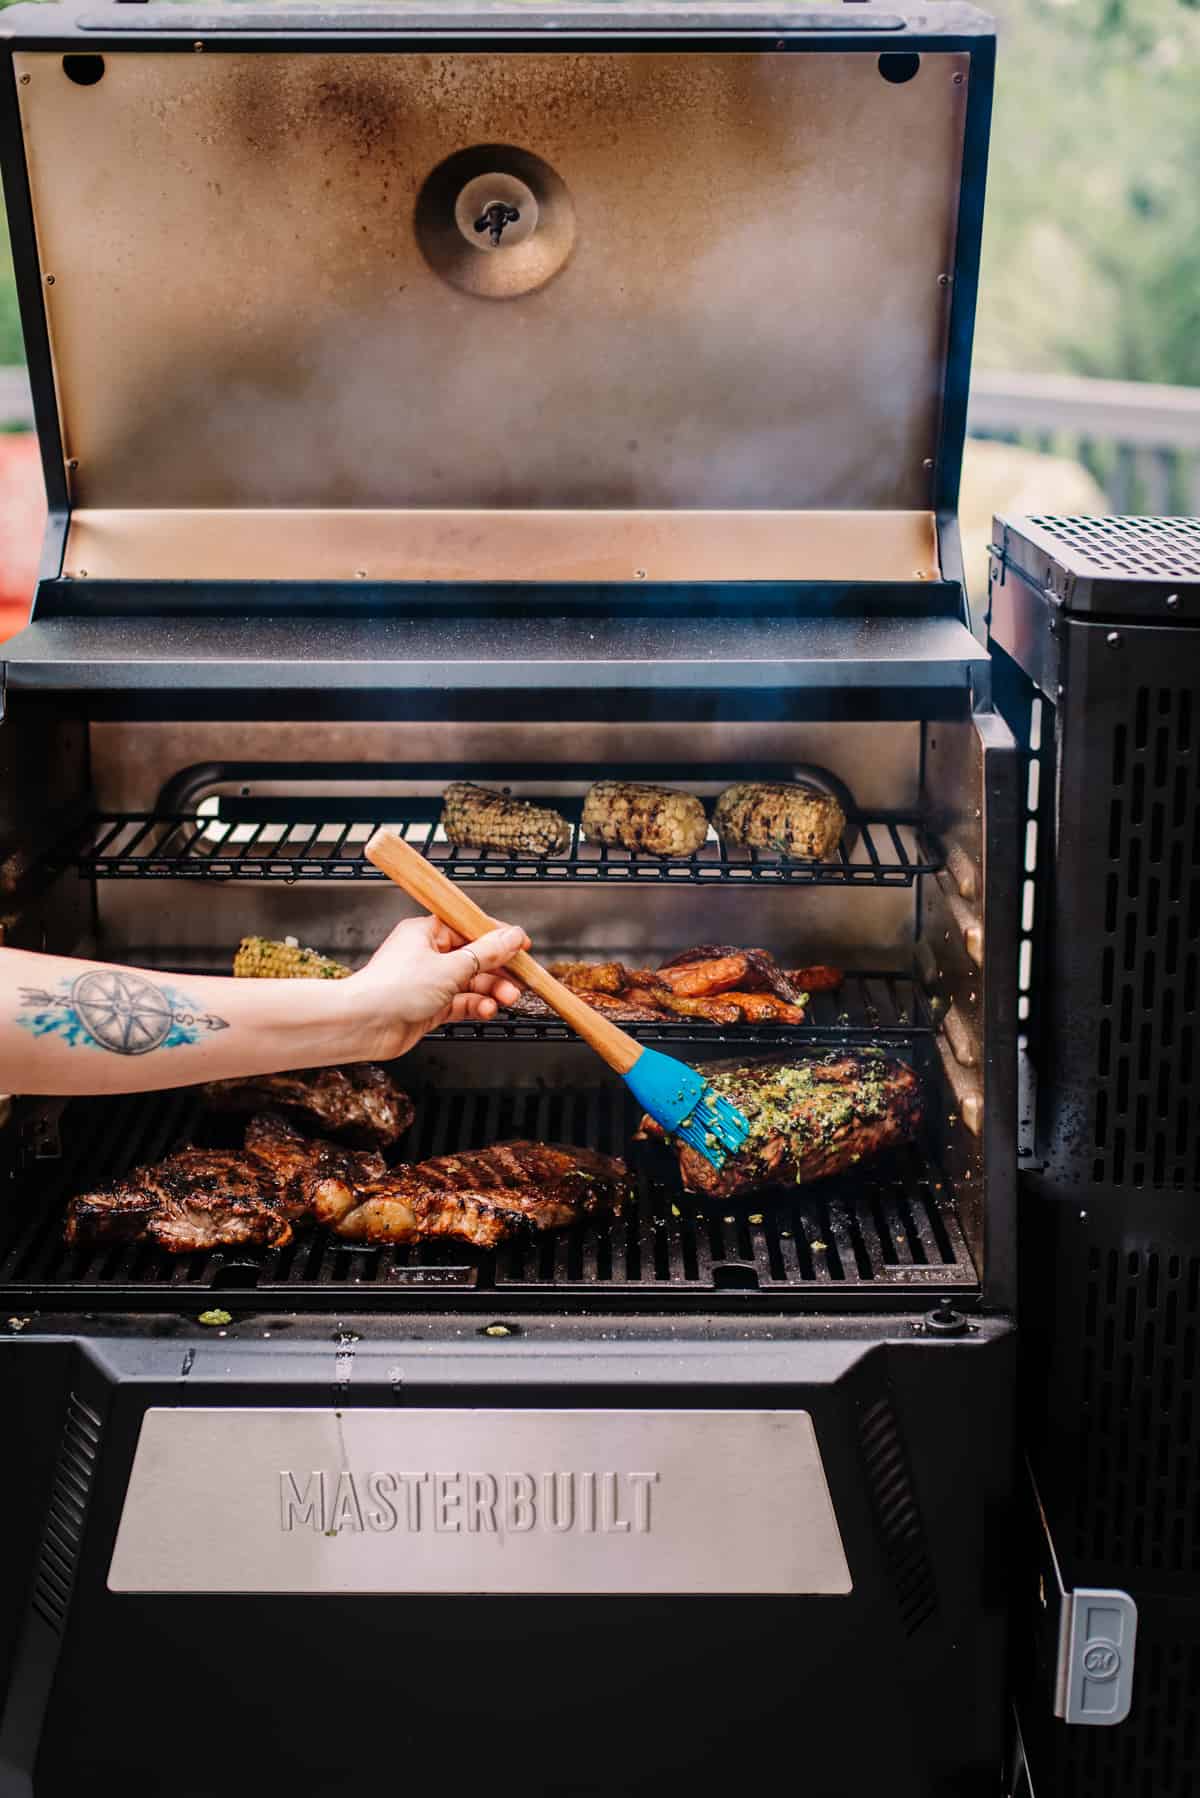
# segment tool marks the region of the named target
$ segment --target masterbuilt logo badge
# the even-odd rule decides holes
[[[357,1406],[194,1406],[148,1407],[141,1428],[108,1575],[111,1591],[148,1593],[472,1595],[744,1594],[848,1593],[853,1585],[811,1415],[803,1409]]]
[[[279,1472],[279,1521],[283,1532],[308,1529],[326,1536],[354,1533],[469,1534],[500,1536],[528,1533],[649,1534],[654,1522],[653,1493],[661,1478],[657,1471],[449,1472],[314,1470],[305,1472],[285,1469]]]

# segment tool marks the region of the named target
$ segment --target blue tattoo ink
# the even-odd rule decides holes
[[[205,1035],[229,1027],[226,1020],[196,1011],[194,1003],[171,987],[160,987],[130,970],[94,969],[60,982],[57,993],[42,989],[22,988],[22,1005],[35,1009],[30,1016],[18,1016],[17,1023],[39,1038],[54,1034],[70,1047],[97,1047],[129,1056],[193,1044]]]

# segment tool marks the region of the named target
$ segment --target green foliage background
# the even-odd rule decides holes
[[[1200,0],[991,0],[999,31],[999,66],[977,347],[980,365],[1200,385]],[[6,243],[0,268],[0,364],[21,360],[20,332]]]

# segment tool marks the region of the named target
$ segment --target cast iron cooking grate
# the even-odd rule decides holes
[[[1086,516],[1035,516],[1030,521],[1047,537],[1063,547],[1063,563],[1078,572],[1108,576],[1125,575],[1148,580],[1200,580],[1200,519],[1188,517],[1159,518],[1131,516],[1092,517]]]
[[[489,1256],[442,1244],[364,1250],[315,1233],[274,1252],[231,1251],[172,1258],[143,1242],[68,1249],[60,1238],[66,1198],[209,1133],[194,1090],[166,1094],[73,1102],[61,1120],[62,1159],[37,1162],[27,1174],[0,1252],[0,1304],[9,1309],[188,1309],[226,1303],[250,1310],[426,1308],[439,1300],[456,1309],[720,1305],[757,1303],[768,1308],[912,1303],[914,1289],[971,1290],[978,1282],[943,1176],[919,1147],[908,1148],[850,1176],[735,1203],[710,1204],[681,1193],[665,1158],[636,1172],[636,1198],[621,1216],[558,1233],[516,1239]],[[519,1136],[623,1152],[638,1119],[624,1088],[615,1084],[563,1090],[440,1089],[422,1094],[406,1154],[415,1159]]]
[[[913,814],[854,815],[833,859],[818,862],[795,860],[772,852],[726,845],[710,829],[709,840],[692,856],[668,859],[584,841],[578,821],[582,800],[552,795],[538,799],[569,816],[571,836],[567,850],[555,855],[459,848],[447,842],[440,829],[440,799],[415,797],[387,801],[374,820],[336,816],[313,816],[311,807],[292,801],[290,818],[247,817],[245,808],[227,797],[211,801],[212,810],[95,815],[54,858],[94,878],[318,881],[326,879],[385,880],[363,854],[374,829],[387,823],[455,881],[622,884],[736,883],[829,886],[911,886],[918,876],[941,868],[944,857]]]

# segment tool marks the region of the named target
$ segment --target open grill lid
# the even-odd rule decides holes
[[[830,12],[727,6],[715,12],[577,5],[556,8],[300,12],[117,5],[81,17],[47,5],[9,11],[20,133],[8,130],[5,174],[52,503],[73,514],[62,570],[75,577],[146,580],[544,580],[907,579],[938,574],[934,514],[953,510],[959,477],[991,83],[991,26],[972,9],[943,4],[908,19],[864,5]]]

